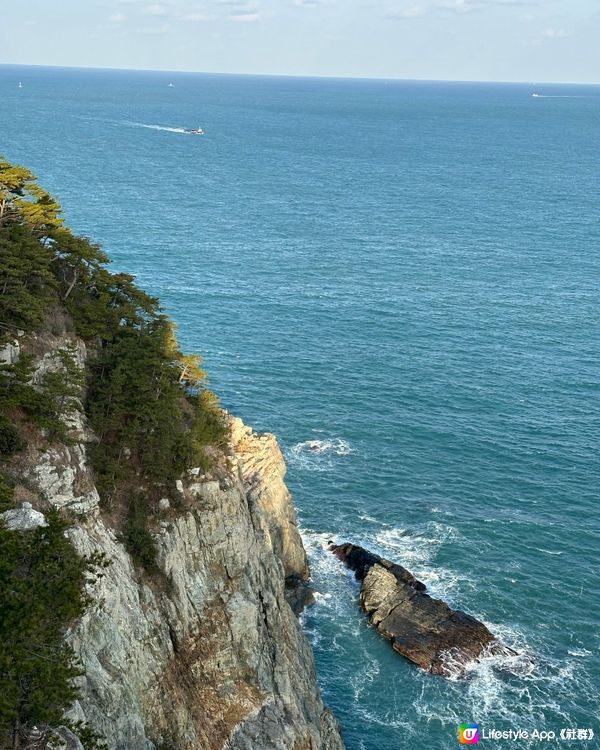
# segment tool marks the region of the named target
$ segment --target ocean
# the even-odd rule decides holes
[[[258,429],[276,433],[281,443],[317,590],[317,604],[302,616],[314,648],[322,694],[340,720],[348,750],[456,749],[459,723],[478,723],[481,729],[543,731],[592,728],[600,737],[599,458],[600,245],[599,202],[600,87],[280,78],[146,72],[78,70],[1,66],[0,71],[0,154],[30,167],[63,204],[67,223],[101,243],[117,269],[134,273],[141,285],[161,298],[187,351],[200,352],[224,406]],[[396,655],[370,627],[358,607],[356,582],[325,549],[328,539],[357,542],[409,568],[437,596],[478,617],[519,653],[515,657],[486,659],[456,681],[428,675]],[[597,741],[549,742],[534,740],[481,742],[499,748],[598,747]],[[201,138],[181,131],[200,126],[206,131]]]

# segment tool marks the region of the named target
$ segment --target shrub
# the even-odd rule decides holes
[[[21,451],[25,449],[26,445],[26,441],[21,437],[16,427],[5,418],[0,417],[0,454],[8,456]]]
[[[0,746],[19,747],[19,738],[25,738],[32,726],[57,726],[62,723],[64,712],[78,696],[73,680],[81,673],[70,647],[65,644],[64,635],[68,625],[82,614],[88,602],[83,592],[84,583],[96,564],[94,560],[80,557],[65,535],[66,526],[55,510],[47,514],[48,526],[25,532],[10,531],[0,524]]]

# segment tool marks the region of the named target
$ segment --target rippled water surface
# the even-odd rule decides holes
[[[2,67],[0,71],[0,153],[30,166],[63,203],[69,223],[103,243],[118,268],[136,273],[141,284],[162,298],[187,349],[201,352],[223,404],[259,429],[274,431],[281,439],[318,590],[318,603],[303,618],[315,648],[323,693],[341,721],[348,750],[439,750],[457,747],[458,723],[473,721],[488,729],[596,727],[600,692],[598,562],[600,549],[599,490],[600,231],[598,227],[600,88],[278,79],[147,73],[79,71]],[[367,625],[357,606],[357,584],[323,548],[329,538],[361,542],[410,568],[434,593],[481,618],[520,653],[510,660],[487,660],[458,682],[429,676],[396,656]],[[200,125],[207,133],[201,138],[181,132]],[[516,747],[515,742],[489,742],[496,748]]]

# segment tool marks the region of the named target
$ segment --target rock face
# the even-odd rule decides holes
[[[322,702],[317,684],[312,650],[285,596],[298,597],[308,576],[307,560],[296,524],[295,510],[284,482],[285,465],[275,437],[256,434],[237,419],[230,419],[231,441],[224,467],[211,477],[195,469],[176,483],[182,510],[157,504],[158,520],[154,532],[160,574],[151,580],[137,569],[108,519],[99,511],[98,496],[86,458],[86,442],[94,438],[80,414],[75,443],[46,450],[42,456],[33,448],[21,457],[15,494],[33,504],[14,512],[12,523],[44,522],[33,508],[43,511],[52,506],[66,510],[74,524],[67,532],[80,554],[104,553],[111,562],[103,577],[90,586],[94,604],[67,635],[85,671],[80,683],[81,699],[73,706],[68,718],[85,721],[102,736],[112,750],[344,750],[337,722]],[[65,336],[47,345],[56,348],[78,340]]]
[[[31,503],[23,502],[21,508],[8,510],[0,515],[6,528],[13,530],[24,531],[28,531],[43,526],[47,526],[46,520],[43,514],[33,509]]]
[[[361,583],[360,602],[375,628],[390,642],[394,650],[424,669],[436,674],[448,676],[462,673],[468,661],[476,660],[484,653],[509,653],[508,649],[499,644],[485,625],[471,616],[459,610],[452,610],[447,604],[428,595],[424,584],[416,579],[409,571],[358,546],[347,544],[336,545],[332,544],[330,550],[354,572]]]

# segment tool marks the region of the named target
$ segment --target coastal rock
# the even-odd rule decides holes
[[[484,624],[473,617],[459,610],[453,610],[447,604],[428,595],[424,584],[416,579],[408,570],[358,546],[346,543],[339,545],[331,543],[330,548],[334,555],[355,572],[357,579],[361,582],[360,601],[371,622],[382,636],[389,640],[394,650],[424,669],[434,674],[449,676],[461,674],[468,662],[479,659],[484,654],[511,653],[509,649],[501,645]]]

